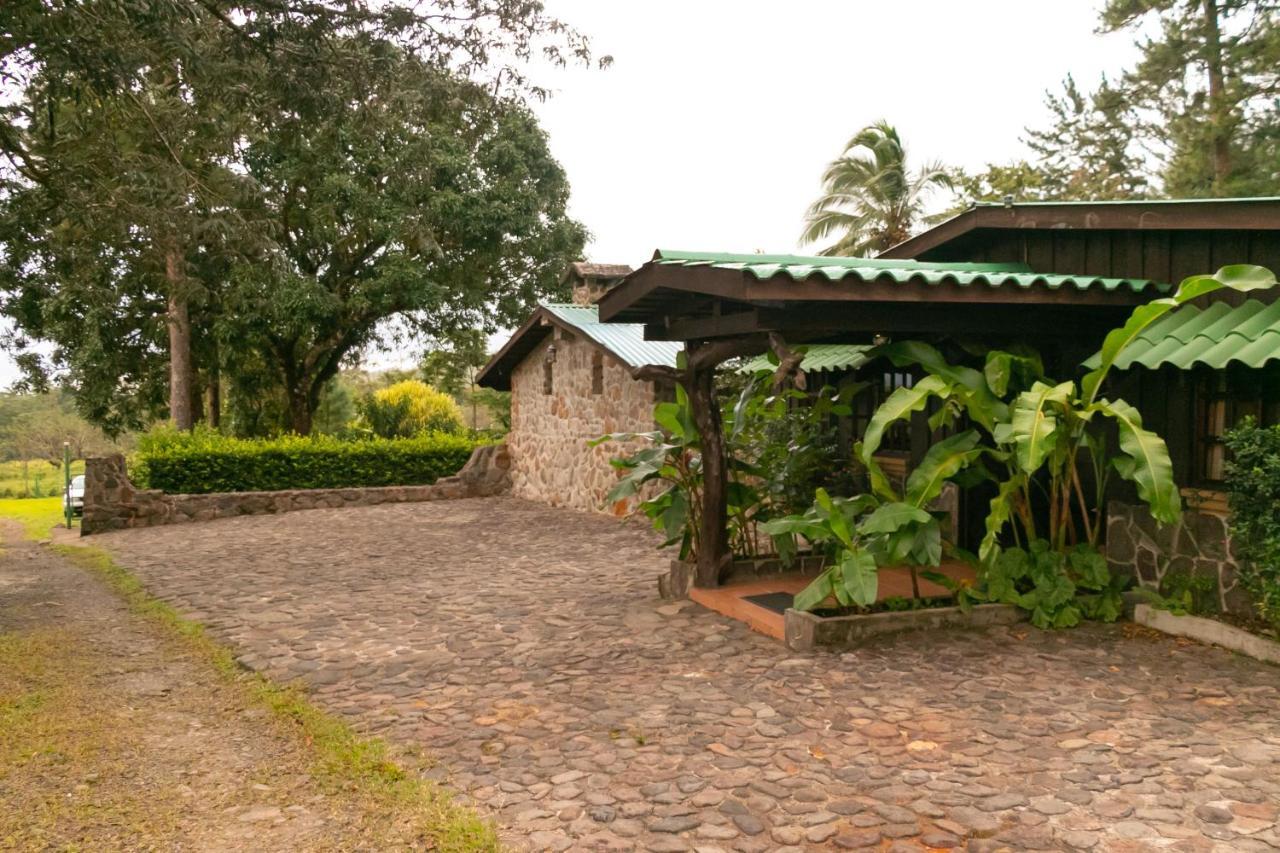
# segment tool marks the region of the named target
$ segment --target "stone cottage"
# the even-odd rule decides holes
[[[600,324],[595,301],[632,271],[630,266],[581,262],[570,265],[565,275],[573,290],[573,303],[541,305],[484,367],[477,380],[481,386],[511,391],[511,427],[507,442],[511,458],[512,493],[519,497],[577,509],[625,514],[630,508],[626,501],[607,507],[604,498],[618,478],[609,460],[628,451],[613,441],[593,448],[587,442],[607,433],[653,431],[653,405],[666,390],[655,387],[655,383],[635,378],[635,371],[650,365],[675,366],[680,343],[645,341],[642,324]]]

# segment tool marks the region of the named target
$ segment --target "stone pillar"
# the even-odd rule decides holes
[[[134,513],[134,498],[136,489],[128,478],[123,455],[114,454],[110,456],[86,459],[84,503],[80,530],[82,536],[107,530],[118,529],[129,526]]]

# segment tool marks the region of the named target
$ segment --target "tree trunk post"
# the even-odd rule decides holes
[[[728,468],[721,416],[714,392],[715,365],[697,365],[693,357],[699,345],[691,341],[688,346],[690,363],[684,382],[690,401],[692,413],[701,438],[703,479],[702,504],[695,584],[700,587],[713,587],[718,585],[723,566],[730,561],[727,527]]]
[[[168,329],[170,365],[170,413],[173,424],[179,430],[190,431],[194,426],[192,390],[191,325],[184,285],[183,257],[177,249],[170,249],[165,255],[166,278],[168,289],[168,300],[166,320]]]

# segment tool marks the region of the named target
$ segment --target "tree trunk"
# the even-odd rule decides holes
[[[209,367],[207,380],[206,397],[207,421],[209,426],[215,429],[220,428],[221,399],[220,388],[220,371],[216,363],[216,353],[215,360]]]
[[[184,286],[183,256],[177,249],[169,249],[165,258],[168,299],[167,322],[169,338],[170,374],[170,396],[169,403],[171,420],[177,429],[190,432],[194,423],[192,391],[191,324]]]
[[[1216,0],[1204,0],[1206,50],[1206,60],[1209,82],[1209,122],[1211,135],[1213,166],[1213,188],[1215,195],[1222,195],[1231,170],[1229,105],[1224,101],[1225,87],[1219,13]]]
[[[291,431],[299,435],[309,435],[312,428],[313,412],[308,392],[292,386],[288,389],[289,423]]]
[[[728,486],[727,463],[720,410],[714,395],[715,365],[701,367],[690,367],[684,380],[695,422],[701,437],[703,478],[703,505],[701,514],[695,585],[702,587],[718,586],[722,567],[731,560],[728,544],[727,523],[727,494]],[[691,341],[689,348],[691,361],[698,344]]]

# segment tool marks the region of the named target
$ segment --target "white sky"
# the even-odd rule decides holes
[[[594,235],[586,254],[591,260],[641,265],[657,247],[714,251],[795,252],[804,210],[818,191],[821,172],[857,129],[883,118],[896,125],[915,163],[936,159],[973,169],[1024,155],[1019,138],[1025,126],[1044,123],[1043,94],[1071,72],[1084,87],[1133,63],[1132,36],[1096,36],[1098,0],[795,0],[786,3],[734,0],[545,0],[548,11],[590,36],[595,52],[614,56],[612,68],[535,71],[536,80],[554,90],[551,100],[534,106],[573,187],[570,210]],[[417,352],[370,356],[370,367],[416,361]],[[0,386],[16,376],[10,359],[0,355]]]
[[[915,163],[933,160],[973,168],[1022,156],[1021,129],[1044,122],[1043,94],[1071,72],[1083,86],[1092,86],[1103,71],[1116,72],[1133,61],[1132,35],[1096,36],[1098,0],[796,0],[785,3],[733,0],[649,0],[645,3],[592,0],[546,0],[547,9],[589,35],[596,51],[614,56],[614,66],[606,71],[568,70],[545,75],[557,93],[536,109],[572,184],[571,213],[591,229],[590,260],[640,265],[656,248],[777,253],[797,251],[804,210],[817,194],[822,170],[857,130],[883,117],[897,127]]]

